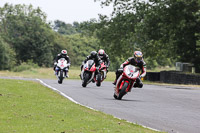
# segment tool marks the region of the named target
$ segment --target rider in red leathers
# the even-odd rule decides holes
[[[141,73],[139,77],[136,80],[136,85],[135,83],[134,87],[137,87],[142,88],[143,86],[143,82],[142,84],[141,78],[145,77],[146,75],[146,64],[143,59],[143,55],[142,52],[138,51],[135,51],[134,54],[134,56],[129,58],[122,64],[121,64],[120,68],[116,71],[116,78],[113,84],[116,85],[117,80],[123,72],[123,68],[127,65],[131,64],[132,65],[140,68]]]

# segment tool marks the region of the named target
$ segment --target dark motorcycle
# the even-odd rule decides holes
[[[81,74],[82,84],[83,87],[86,87],[91,81],[95,82],[96,80],[96,85],[99,86],[100,86],[101,76],[101,75],[98,70],[100,69],[98,68],[97,67],[96,69],[95,64],[93,60],[88,60],[83,66]]]

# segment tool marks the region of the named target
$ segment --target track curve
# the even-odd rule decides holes
[[[56,80],[41,79],[43,82],[57,89],[81,104],[95,109],[122,119],[135,123],[163,131],[171,133],[198,133],[200,130],[200,88],[192,87],[174,86],[170,86],[146,85],[142,88],[134,88],[131,92],[124,96],[122,100],[115,100],[113,97],[114,87],[111,82],[103,82],[101,87],[96,87],[95,83],[90,83],[86,88],[82,88],[80,80],[71,80],[65,79],[62,84],[58,84]]]

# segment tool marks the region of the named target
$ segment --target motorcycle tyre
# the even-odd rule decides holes
[[[82,87],[86,87],[87,85],[87,83],[89,79],[89,74],[87,73],[85,73],[85,77],[83,77],[83,80]]]
[[[101,75],[102,74],[98,73],[97,78],[97,83],[96,84],[98,87],[101,86]]]
[[[127,93],[126,90],[128,86],[128,83],[126,82],[124,82],[123,86],[119,93],[118,100],[121,100],[123,96]]]
[[[60,76],[58,82],[60,84],[62,84],[63,78],[63,71],[60,71]]]
[[[118,99],[116,94],[114,93],[113,97],[116,99]]]

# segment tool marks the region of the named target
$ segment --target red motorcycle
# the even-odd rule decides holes
[[[122,75],[119,77],[116,83],[116,86],[114,96],[115,99],[121,100],[124,95],[131,91],[131,89],[134,85],[136,82],[136,80],[139,76],[140,75],[139,68],[136,67],[131,65],[128,65],[124,67]]]
[[[101,81],[102,83],[105,78],[106,78],[107,68],[107,67],[103,61],[101,61],[99,70],[99,74],[96,76],[94,78],[95,81],[97,86],[101,86]]]
[[[94,81],[95,82],[96,80],[96,85],[99,86],[100,86],[101,79],[101,75],[98,70],[95,66],[95,64],[93,60],[88,60],[83,66],[81,74],[82,84],[83,87],[85,87],[92,81]]]

